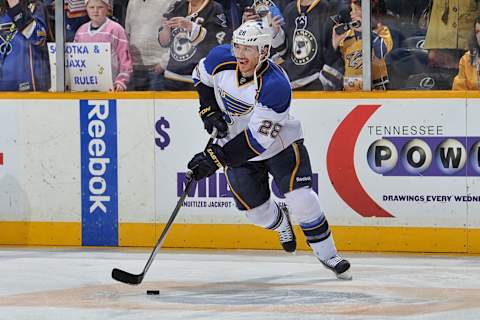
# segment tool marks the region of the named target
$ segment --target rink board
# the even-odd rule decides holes
[[[92,93],[60,94],[3,94],[0,102],[0,244],[114,246],[150,246],[154,244],[182,193],[186,164],[193,154],[202,150],[208,138],[197,115],[197,102],[195,93],[144,93],[115,94]],[[340,250],[480,253],[480,155],[480,129],[477,122],[480,117],[480,94],[461,92],[388,92],[384,93],[295,93],[292,114],[301,120],[314,174],[313,185],[331,225]],[[218,171],[213,177],[195,184],[164,244],[169,247],[279,249],[275,234],[250,225],[242,214],[237,211],[224,174]],[[273,197],[281,203],[285,199],[272,182]],[[299,241],[299,248],[306,249],[305,241]]]

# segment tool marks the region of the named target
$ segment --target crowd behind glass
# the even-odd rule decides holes
[[[177,0],[82,0],[65,0],[65,42],[111,42],[114,91],[175,90],[194,90],[191,74],[197,63],[216,45],[230,43],[232,31],[245,20],[260,19],[267,15],[273,32],[273,45],[271,59],[286,69],[294,90],[362,90],[362,0]],[[371,74],[373,90],[474,90],[479,88],[480,0],[371,0]],[[46,42],[55,42],[54,0],[0,0],[0,91],[50,91],[50,69]]]

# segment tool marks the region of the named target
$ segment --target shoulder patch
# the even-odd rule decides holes
[[[230,44],[226,44],[224,45],[220,45],[213,48],[206,57],[204,61],[204,65],[207,72],[211,75],[217,72],[219,68],[225,65],[232,64],[236,63],[236,58],[232,55],[231,48]]]
[[[258,96],[258,101],[263,105],[273,110],[278,113],[283,113],[289,108],[291,101],[291,84],[281,68],[270,62],[270,66],[260,79],[259,84],[260,88]]]

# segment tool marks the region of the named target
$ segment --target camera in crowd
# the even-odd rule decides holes
[[[257,15],[261,18],[267,16],[270,11],[268,6],[262,4],[255,7],[246,7],[245,10],[247,12],[252,15],[258,14]]]
[[[348,30],[361,27],[361,22],[360,20],[352,21],[350,15],[350,9],[344,9],[346,10],[341,10],[339,14],[330,17],[334,24],[334,29],[337,35],[341,35],[348,31]]]

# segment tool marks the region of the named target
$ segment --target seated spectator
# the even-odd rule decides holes
[[[90,43],[103,42],[107,42],[111,44],[112,63],[112,73],[115,91],[122,91],[126,90],[132,71],[132,62],[127,37],[125,31],[121,25],[109,19],[107,16],[111,11],[111,6],[108,0],[86,0],[87,11],[91,21],[81,26],[78,30],[75,36],[75,42],[85,42]]]
[[[473,32],[469,41],[469,50],[464,54],[460,60],[459,65],[459,70],[458,74],[454,79],[453,83],[452,90],[479,90],[480,88],[479,82],[480,58],[479,56],[480,52],[480,16],[475,19]]]
[[[130,0],[128,4],[126,16],[125,28],[129,41],[133,64],[133,74],[130,83],[130,90],[137,90],[141,91],[150,90],[163,90],[163,73],[168,62],[169,53],[168,48],[161,47],[157,39],[158,31],[162,24],[158,17],[163,15],[167,10],[169,5],[168,1],[148,0]]]
[[[333,26],[331,16],[338,12],[332,9],[330,2],[310,0],[301,0],[297,2],[290,2],[286,7],[284,11],[286,36],[284,38],[286,50],[282,57],[283,62],[282,66],[290,77],[292,89],[307,90],[341,90],[342,86],[342,82],[343,64],[341,58],[335,52],[332,47],[331,35]],[[343,13],[335,17],[341,19],[349,17],[348,10],[342,10]]]
[[[209,0],[180,0],[173,4],[170,10],[164,15],[165,19],[158,35],[159,44],[170,49],[170,57],[164,74],[165,80],[164,86],[165,90],[194,90],[193,81],[191,75],[193,70],[201,59],[208,53],[210,49],[220,44],[229,43],[231,39],[231,30],[227,25],[226,18],[222,7],[219,3]]]
[[[26,0],[2,0],[0,3],[0,74],[0,91],[30,91],[47,90],[49,86],[49,81],[48,64],[45,58],[46,47],[46,29],[44,11],[42,5],[39,3]]]
[[[344,61],[345,70],[344,73],[344,90],[349,91],[357,91],[362,90],[363,86],[362,36],[361,27],[362,15],[361,0],[352,0],[351,5],[351,12],[350,14],[352,22],[349,29],[344,33],[339,32],[337,28],[343,28],[341,31],[345,29],[343,25],[337,24],[334,28],[332,34],[332,44],[334,49],[339,51]],[[372,24],[371,42],[372,46],[372,88],[375,90],[387,90],[389,81],[387,69],[385,61],[385,55],[393,48],[393,43],[389,29],[378,20]]]

